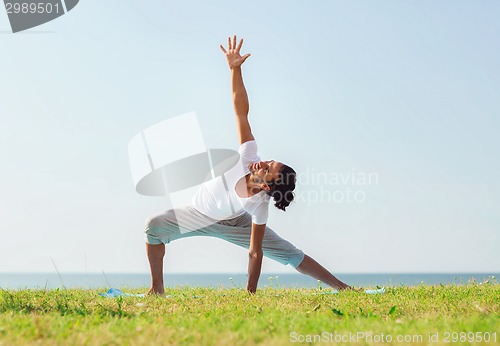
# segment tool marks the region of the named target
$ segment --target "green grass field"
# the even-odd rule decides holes
[[[178,287],[167,291],[168,297],[147,297],[103,298],[97,294],[106,290],[0,290],[0,345],[21,345],[25,344],[50,345],[246,345],[333,344],[440,344],[487,345],[500,344],[500,285],[494,281],[478,284],[435,286],[422,285],[414,287],[386,287],[386,294],[372,295],[352,291],[325,295],[326,289],[297,289],[270,287],[259,289],[256,295],[250,296],[241,288],[227,289]],[[122,290],[130,293],[143,293],[145,290]]]

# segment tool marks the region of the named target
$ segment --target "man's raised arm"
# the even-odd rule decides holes
[[[249,53],[241,57],[240,52],[243,42],[242,38],[236,47],[236,36],[235,34],[232,41],[230,37],[228,39],[228,47],[227,51],[221,44],[220,47],[226,57],[231,73],[232,98],[240,140],[240,144],[254,139],[248,120],[249,107],[248,96],[243,82],[241,66],[250,55]]]

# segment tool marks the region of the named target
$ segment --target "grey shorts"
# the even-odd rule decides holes
[[[149,219],[146,224],[146,242],[149,244],[167,244],[177,239],[195,236],[210,236],[220,238],[242,247],[248,249],[250,245],[250,241],[252,221],[251,215],[247,213],[231,219],[219,221],[211,219],[190,206],[168,210],[164,213]],[[266,226],[263,242],[263,255],[285,265],[289,264],[296,269],[299,266],[304,258],[304,253],[289,242],[280,237],[270,228]],[[180,228],[178,220],[181,220],[182,226],[188,225],[189,231]]]

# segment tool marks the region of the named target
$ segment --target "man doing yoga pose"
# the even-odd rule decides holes
[[[224,174],[203,184],[188,206],[183,208],[171,209],[160,215],[150,218],[146,225],[146,246],[152,279],[152,285],[148,293],[153,294],[164,294],[163,269],[163,260],[165,252],[165,245],[176,239],[194,236],[211,236],[220,238],[248,249],[248,280],[246,288],[250,293],[255,293],[260,274],[263,255],[286,265],[290,264],[298,271],[319,280],[332,287],[339,289],[352,288],[339,280],[313,259],[281,237],[266,225],[268,218],[268,206],[271,198],[276,208],[285,211],[293,199],[296,180],[296,173],[292,168],[280,162],[272,160],[262,161],[257,154],[257,145],[248,120],[249,104],[246,90],[243,82],[241,67],[250,54],[240,55],[243,39],[238,42],[235,36],[228,39],[227,51],[221,44],[221,49],[225,55],[230,69],[233,103],[240,144],[239,151],[240,157],[238,163]],[[182,232],[179,226],[182,222],[183,227],[188,227],[189,232]]]

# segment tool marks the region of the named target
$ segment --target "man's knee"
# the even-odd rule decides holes
[[[290,261],[290,265],[296,269],[301,265],[305,257],[305,255],[301,250],[300,254],[295,255]]]
[[[175,214],[172,209],[165,212],[165,213],[158,215],[153,216],[147,219],[145,225],[146,232],[156,229],[161,228],[167,228],[170,223],[169,220],[175,219]]]
[[[147,219],[145,225],[145,229],[146,243],[153,245],[165,244],[170,242],[170,238],[169,234],[173,228],[173,224],[170,220],[176,217],[175,216],[172,210],[168,210],[168,211],[162,214],[153,216]]]
[[[163,222],[160,214],[159,215],[150,217],[146,220],[145,227],[146,232],[147,232],[153,229],[162,227]]]
[[[293,249],[280,249],[278,250],[274,249],[270,250],[268,249],[264,249],[264,254],[265,256],[274,260],[284,265],[290,265],[296,269],[303,262],[305,255],[300,249],[295,248]]]

